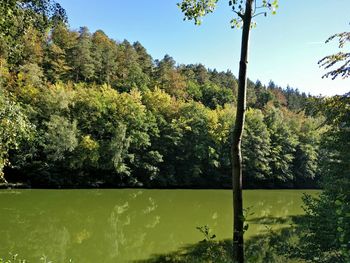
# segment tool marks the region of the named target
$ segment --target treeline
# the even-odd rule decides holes
[[[43,25],[44,30],[34,25],[42,23],[40,12],[34,6],[14,5],[15,15],[8,18],[7,23],[13,22],[9,28],[22,33],[11,38],[2,26],[0,38],[1,53],[0,132],[0,170],[4,171],[3,178],[9,181],[22,181],[34,186],[66,187],[71,186],[132,186],[155,187],[231,187],[230,142],[234,119],[234,107],[237,90],[237,80],[230,71],[222,72],[208,69],[201,65],[178,65],[168,54],[161,60],[154,60],[139,42],[117,41],[110,39],[101,29],[91,34],[85,26],[77,31],[68,29],[62,9],[41,9],[47,20]],[[312,98],[289,87],[283,89],[270,82],[267,87],[260,82],[248,82],[248,110],[243,144],[245,180],[244,185],[248,187],[315,187],[319,174],[320,141],[324,131],[323,118],[312,114]],[[24,16],[32,18],[27,24],[18,23]],[[1,4],[0,9],[9,8]],[[45,1],[49,7],[51,1]]]

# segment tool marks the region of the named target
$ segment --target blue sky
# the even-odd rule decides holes
[[[112,38],[119,41],[126,39],[131,42],[139,41],[155,59],[160,59],[166,54],[170,54],[179,64],[202,63],[207,67],[225,71],[229,68],[237,77],[239,60],[241,29],[230,29],[229,22],[234,15],[230,10],[227,0],[220,0],[216,12],[205,17],[201,26],[196,26],[191,22],[182,20],[183,16],[176,4],[179,0],[56,0],[66,9],[69,19],[69,23],[72,29],[77,29],[81,26],[88,26],[91,32],[101,29]],[[252,32],[248,73],[248,77],[254,81],[259,78],[264,84],[272,80],[283,87],[289,85],[302,91],[316,95],[320,94],[325,95],[342,94],[350,91],[350,79],[341,79],[333,80],[320,78],[326,72],[318,67],[317,61],[326,55],[338,52],[337,42],[327,44],[323,42],[331,35],[338,32],[350,31],[350,0],[279,0],[279,8],[276,15],[265,17],[261,16],[256,18],[257,26]],[[350,42],[345,49],[349,52]]]

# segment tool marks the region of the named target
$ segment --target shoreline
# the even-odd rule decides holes
[[[38,190],[42,189],[51,190],[77,190],[100,189],[112,190],[125,189],[134,189],[157,190],[232,190],[232,188],[226,187],[197,187],[193,186],[185,187],[159,187],[125,186],[95,186],[91,185],[65,186],[51,186],[47,185],[39,186],[31,186],[30,184],[20,183],[0,183],[0,190],[9,189],[29,189]],[[244,188],[244,190],[322,190],[322,187],[303,188],[281,187],[262,187],[260,188]]]

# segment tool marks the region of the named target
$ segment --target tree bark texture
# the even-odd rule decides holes
[[[248,53],[250,29],[252,17],[252,8],[253,0],[246,0],[246,5],[245,12],[242,18],[243,23],[240,64],[239,66],[238,93],[236,117],[233,134],[233,138],[231,151],[232,157],[232,173],[233,195],[233,221],[234,219],[233,228],[233,258],[235,263],[244,263],[244,239],[243,241],[244,227],[243,202],[242,195],[242,163],[241,144],[245,118],[246,104],[247,76]]]

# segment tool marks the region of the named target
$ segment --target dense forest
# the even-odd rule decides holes
[[[16,15],[9,16],[2,28],[1,47],[1,134],[1,160],[0,167],[4,174],[3,179],[9,182],[23,182],[36,187],[45,186],[60,187],[93,186],[194,187],[231,187],[230,141],[235,113],[234,109],[237,92],[237,78],[229,71],[224,72],[208,69],[203,64],[187,65],[177,64],[171,56],[166,55],[160,60],[154,60],[141,43],[111,40],[101,29],[91,34],[86,26],[74,31],[67,26],[64,11],[59,7],[55,10],[42,8],[36,14],[32,6],[17,6]],[[323,114],[315,111],[314,107],[318,100],[290,87],[282,88],[271,82],[267,86],[258,81],[248,81],[248,111],[243,143],[244,163],[244,187],[263,188],[295,188],[316,187],[320,172],[318,168],[321,157],[327,154],[327,149],[320,144],[323,135],[328,130]],[[42,21],[41,12],[46,12],[47,19]]]

